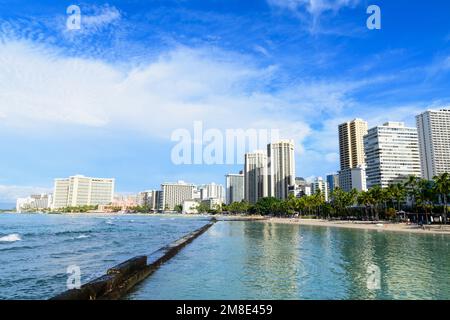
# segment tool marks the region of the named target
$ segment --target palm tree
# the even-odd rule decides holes
[[[366,218],[368,219],[369,217],[368,213],[368,209],[369,207],[372,214],[373,210],[374,200],[372,197],[371,193],[367,191],[363,191],[359,193],[357,197],[357,201],[359,205],[364,205],[365,209]]]
[[[397,185],[395,196],[397,203],[399,212],[401,209],[401,204],[405,201],[406,197],[407,194],[406,189],[403,184],[399,183]]]
[[[381,187],[380,186],[376,186],[369,190],[369,192],[374,201],[375,205],[375,220],[379,220],[379,211],[380,205],[384,202],[385,198],[385,193]]]
[[[419,178],[415,176],[411,175],[405,183],[404,185],[407,191],[407,193],[410,198],[412,202],[412,207],[415,208],[417,222],[418,222],[418,218],[417,203],[416,205],[418,195],[420,191],[419,184],[420,178]]]
[[[444,173],[439,176],[435,176],[433,179],[435,183],[434,190],[440,197],[443,204],[444,225],[445,224],[447,223],[448,197],[449,193],[450,195],[450,177],[449,173]]]
[[[417,196],[417,201],[423,209],[425,213],[426,219],[426,223],[428,223],[428,210],[429,208],[431,212],[432,211],[433,203],[433,199],[434,195],[433,190],[433,182],[425,179],[420,179],[418,183],[419,188],[419,192]]]

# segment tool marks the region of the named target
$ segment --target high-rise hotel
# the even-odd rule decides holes
[[[355,119],[353,120],[342,124],[338,126],[339,136],[340,164],[339,179],[339,187],[343,190],[348,192],[354,189],[359,191],[363,191],[367,189],[366,182],[365,160],[364,143],[364,136],[367,134],[368,126],[367,122],[361,119]]]
[[[415,117],[419,136],[420,154],[422,173],[423,178],[430,180],[434,177],[446,172],[450,172],[450,109],[443,109],[439,110],[429,110]]]
[[[177,205],[182,205],[185,200],[189,200],[193,199],[193,195],[195,187],[195,184],[190,184],[180,181],[176,183],[165,183],[161,184],[161,191],[160,195],[159,204],[160,205],[159,210],[174,210]]]
[[[245,185],[244,190],[244,194],[245,200],[251,203],[255,203],[261,198],[268,197],[268,186],[267,163],[267,154],[263,151],[256,151],[254,152],[245,154],[244,181]]]
[[[107,205],[113,203],[115,179],[111,178],[97,178],[87,177],[80,175],[76,175],[68,178],[59,179],[55,179],[54,185],[53,202],[53,209],[63,208],[72,206],[95,205]]]
[[[289,187],[295,184],[295,155],[294,153],[295,145],[293,140],[282,140],[277,142],[268,144],[267,148],[268,162],[268,196],[280,199],[288,199]]]
[[[403,122],[388,122],[383,125],[372,128],[364,138],[367,170],[367,183],[369,188],[376,186],[387,187],[393,183],[402,182],[410,176],[421,176],[421,170],[417,129],[415,128],[406,127]]]
[[[230,204],[234,202],[241,202],[244,198],[244,176],[243,172],[238,174],[227,174],[226,177],[226,204]]]

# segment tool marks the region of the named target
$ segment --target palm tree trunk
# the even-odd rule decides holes
[[[444,193],[444,224],[447,224],[447,209],[448,211],[447,205],[448,205],[447,201],[447,197]]]

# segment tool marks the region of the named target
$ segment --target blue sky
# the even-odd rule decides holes
[[[443,0],[420,1],[310,0],[232,0],[96,1],[76,2],[59,0],[47,1],[0,1],[0,202],[10,202],[17,196],[51,189],[54,178],[78,174],[116,178],[118,192],[132,192],[159,187],[160,182],[182,180],[196,183],[223,182],[225,173],[239,171],[241,165],[173,165],[170,153],[175,144],[170,138],[173,131],[182,128],[192,131],[194,121],[202,121],[205,129],[279,129],[283,138],[293,138],[296,142],[297,175],[307,177],[324,175],[339,170],[337,124],[358,117],[366,119],[371,127],[388,120],[403,121],[414,126],[414,115],[428,108],[436,108],[449,105],[450,73],[450,2]],[[366,29],[366,8],[373,3],[381,7],[382,30]],[[82,30],[66,30],[67,6],[77,4],[82,12]]]

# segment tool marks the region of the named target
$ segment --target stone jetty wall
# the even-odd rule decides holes
[[[75,300],[120,299],[135,286],[154,272],[164,263],[173,257],[184,247],[209,229],[216,221],[214,218],[211,222],[168,245],[160,249],[148,256],[138,256],[130,259],[107,270],[106,274],[85,284],[79,289],[72,289],[62,293],[49,300]]]

